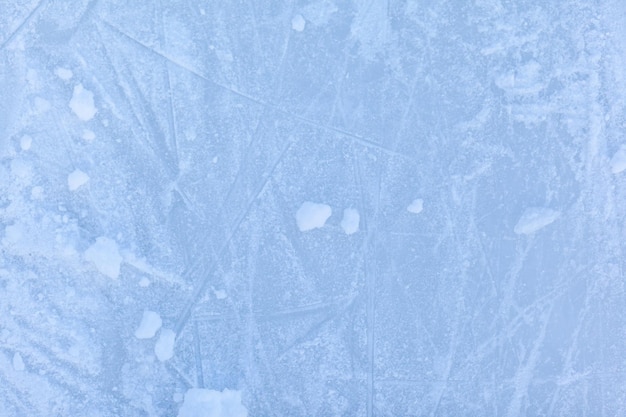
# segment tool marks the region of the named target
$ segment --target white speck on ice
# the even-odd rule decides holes
[[[95,243],[85,251],[85,259],[90,262],[94,263],[99,272],[115,280],[119,276],[121,263],[122,259],[116,242],[110,238],[104,237],[98,237]]]
[[[303,232],[312,230],[316,228],[320,228],[324,226],[326,221],[332,215],[332,210],[330,206],[324,204],[320,204],[307,201],[303,203],[296,213],[296,219],[299,230]]]
[[[25,364],[21,355],[19,352],[16,352],[13,357],[12,362],[12,363],[14,370],[19,371],[24,371],[25,369]]]
[[[141,339],[148,339],[153,338],[162,325],[162,320],[159,314],[155,312],[147,310],[143,312],[143,316],[141,322],[139,326],[136,330],[134,334],[136,338]]]
[[[56,75],[60,78],[67,81],[73,77],[73,73],[71,70],[64,68],[60,67],[57,67],[54,71],[55,75]]]
[[[82,138],[85,140],[89,142],[93,141],[95,138],[96,137],[94,132],[90,130],[86,129],[84,130],[83,131]]]
[[[22,150],[26,151],[30,149],[32,144],[32,137],[31,137],[28,135],[24,135],[20,140],[20,146]]]
[[[178,413],[178,417],[248,417],[248,411],[241,401],[241,391],[225,389],[222,392],[214,390],[195,388],[191,388],[185,394],[184,401]]]
[[[166,361],[172,358],[174,354],[174,347],[176,334],[172,330],[168,329],[162,329],[160,333],[159,338],[155,344],[154,351],[156,356],[159,361]]]
[[[78,169],[77,169],[70,173],[67,178],[68,186],[70,191],[74,191],[89,181],[89,176],[85,173]]]
[[[416,199],[412,201],[412,203],[407,207],[407,211],[408,211],[414,214],[419,214],[423,209],[423,200],[421,199]]]
[[[302,15],[298,14],[293,17],[293,18],[291,22],[292,26],[292,29],[296,31],[301,32],[305,29],[306,22]]]
[[[355,209],[349,208],[344,210],[343,214],[343,218],[340,224],[345,233],[349,235],[355,233],[359,230],[360,217],[359,212]]]
[[[73,94],[69,104],[70,108],[77,116],[77,117],[83,121],[91,120],[97,112],[94,102],[93,94],[91,91],[84,89],[83,84],[79,84],[74,87]]]
[[[621,173],[622,171],[626,170],[626,147],[622,146],[612,157],[610,163],[612,173],[615,174]]]
[[[216,298],[221,300],[227,298],[227,293],[224,289],[220,290],[213,289],[213,292]]]
[[[548,208],[538,207],[532,207],[526,209],[515,226],[514,231],[517,234],[531,234],[552,223],[560,216],[560,212]]]

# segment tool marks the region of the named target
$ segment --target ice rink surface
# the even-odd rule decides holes
[[[0,0],[0,416],[180,417],[309,416],[624,416],[626,407],[626,4],[616,0],[408,0],[212,1]]]

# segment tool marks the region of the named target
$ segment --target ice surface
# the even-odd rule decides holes
[[[626,214],[626,14],[621,0],[339,1],[166,1],[24,0],[0,2],[0,416],[172,416],[195,403],[190,390],[221,403],[225,387],[241,394],[236,400],[254,416],[626,416],[626,305],[624,301]]]
[[[90,246],[85,252],[84,255],[86,260],[93,263],[100,273],[114,279],[118,278],[120,272],[120,268],[122,260],[117,243],[113,240],[107,237],[102,236],[97,238],[95,243]]]
[[[174,350],[176,335],[173,330],[164,328],[160,332],[159,337],[155,344],[154,348],[154,352],[158,360],[163,362],[168,360],[172,358],[174,354]]]
[[[94,97],[92,92],[84,88],[82,84],[78,83],[74,88],[72,97],[68,105],[78,118],[83,121],[89,121],[94,117],[97,111],[94,102]]]
[[[296,220],[299,230],[303,232],[324,227],[325,223],[332,213],[331,207],[325,204],[315,203],[309,201],[305,201],[296,212]]]
[[[14,370],[19,371],[24,371],[25,369],[25,364],[21,355],[19,352],[15,352],[13,356],[12,363]]]
[[[513,231],[517,234],[532,234],[554,222],[559,216],[560,212],[548,208],[540,207],[532,207],[525,210],[515,226]]]
[[[248,413],[246,408],[241,402],[241,391],[225,389],[222,392],[213,390],[205,389],[192,388],[185,393],[184,402],[178,412],[178,417],[247,417]]]
[[[136,338],[141,339],[149,339],[154,337],[162,325],[162,320],[159,314],[155,312],[146,310],[144,312],[140,323],[134,334]]]

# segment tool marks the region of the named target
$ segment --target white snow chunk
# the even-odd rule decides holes
[[[72,99],[70,101],[69,106],[73,112],[77,115],[77,117],[83,121],[88,121],[92,119],[96,113],[97,110],[94,104],[93,94],[91,91],[84,89],[83,85],[80,83],[74,87]]]
[[[147,310],[143,312],[143,316],[141,322],[139,326],[136,330],[134,334],[136,338],[141,339],[148,339],[153,338],[162,325],[162,320],[159,314],[153,311]]]
[[[302,15],[298,14],[293,17],[293,18],[291,22],[292,26],[292,29],[298,32],[302,32],[305,28],[306,22]]]
[[[349,235],[356,233],[359,229],[360,217],[359,212],[355,209],[349,208],[344,210],[343,214],[343,218],[340,224],[345,233]]]
[[[220,300],[228,298],[227,297],[227,293],[225,290],[221,289],[219,290],[213,289],[213,292],[216,298]]]
[[[70,191],[74,191],[89,181],[89,176],[81,170],[77,169],[70,173],[67,178],[68,186]]]
[[[407,211],[414,214],[419,214],[423,209],[423,200],[421,199],[416,199],[412,201],[412,203],[407,207]]]
[[[158,360],[162,362],[166,361],[172,358],[174,354],[174,347],[176,334],[172,330],[168,329],[162,329],[159,338],[156,343],[154,349],[155,354]]]
[[[95,243],[85,251],[85,259],[90,262],[94,263],[99,272],[115,280],[119,276],[122,259],[116,242],[110,238],[104,237],[98,237]]]
[[[74,73],[70,70],[65,68],[59,67],[57,67],[54,71],[55,75],[56,75],[63,80],[68,80],[72,78]]]
[[[540,207],[530,207],[525,210],[514,228],[514,232],[517,234],[531,234],[552,223],[560,216],[560,212],[548,208]]]
[[[96,136],[94,132],[88,129],[84,129],[86,130],[83,130],[82,138],[87,141],[90,142],[94,140]]]
[[[178,417],[248,417],[248,411],[241,401],[241,391],[225,389],[222,392],[208,389],[192,388],[185,392],[184,401],[178,413]]]
[[[144,288],[148,287],[151,283],[149,279],[145,277],[143,277],[139,282],[139,286]]]
[[[613,156],[610,161],[611,171],[613,174],[617,174],[622,172],[622,171],[626,170],[626,147],[622,146]]]
[[[303,232],[312,230],[316,228],[320,228],[324,226],[326,221],[332,215],[332,210],[330,206],[323,204],[315,203],[307,201],[303,203],[296,213],[296,219],[299,230]]]
[[[12,363],[14,370],[19,371],[24,371],[25,369],[25,364],[21,355],[19,352],[16,352],[13,357],[12,362]]]
[[[30,149],[32,144],[32,137],[28,135],[24,135],[20,140],[20,146],[22,150],[26,151]]]

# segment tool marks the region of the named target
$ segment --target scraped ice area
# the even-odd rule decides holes
[[[626,10],[619,0],[510,1],[426,2],[309,0],[294,2],[32,0],[0,2],[0,416],[232,417],[251,416],[626,416],[626,311],[623,243],[626,239]]]

